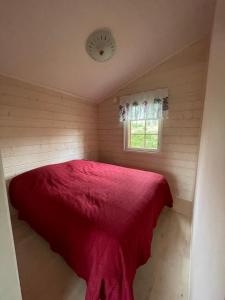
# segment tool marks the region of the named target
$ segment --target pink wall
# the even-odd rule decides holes
[[[192,250],[191,273],[191,300],[223,300],[225,296],[225,0],[218,0],[212,37],[210,56],[205,104],[203,122],[199,162],[194,213]]]

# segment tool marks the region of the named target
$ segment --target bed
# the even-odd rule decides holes
[[[133,292],[132,285],[136,269],[147,261],[150,256],[152,235],[159,215],[164,206],[172,207],[172,198],[168,184],[164,177],[156,173],[127,168],[113,165],[83,160],[73,160],[68,162],[41,167],[24,173],[13,178],[9,187],[10,199],[13,205],[18,211],[19,218],[29,223],[31,227],[46,239],[53,250],[60,254],[79,276],[85,279],[87,284],[86,300],[133,300]]]

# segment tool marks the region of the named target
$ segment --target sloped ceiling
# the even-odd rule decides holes
[[[100,101],[131,80],[157,64],[167,57],[178,51],[187,45],[201,38],[210,32],[212,22],[215,0],[68,0],[1,0],[0,5],[0,73],[40,85],[60,90],[89,99],[94,102]],[[94,29],[106,27],[111,29],[116,40],[117,46],[117,52],[110,61],[103,63],[96,62],[89,57],[85,51],[85,40]]]

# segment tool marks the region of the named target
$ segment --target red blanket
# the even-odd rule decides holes
[[[153,230],[156,225],[157,219],[164,205],[172,206],[172,199],[169,187],[164,177],[159,174],[89,161],[77,160],[67,162],[43,167],[27,172],[16,177],[12,180],[9,189],[12,204],[18,209],[20,218],[25,220],[50,243],[53,250],[61,254],[78,275],[85,279],[87,284],[86,300],[97,300],[101,299],[114,300],[133,300],[132,284],[137,267],[146,262],[150,255],[150,248]]]

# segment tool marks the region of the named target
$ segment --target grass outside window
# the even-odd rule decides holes
[[[160,120],[139,120],[135,121],[128,121],[128,123],[126,127],[126,132],[125,137],[126,135],[126,143],[125,145],[127,150],[132,150],[153,151],[157,151],[159,150],[160,138],[160,131],[161,127]]]

